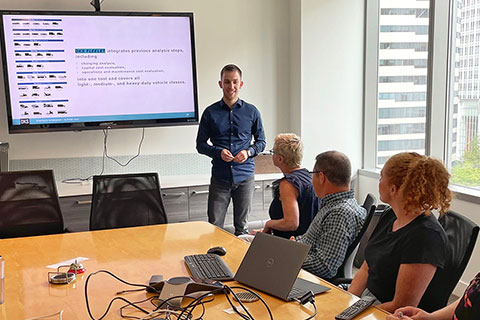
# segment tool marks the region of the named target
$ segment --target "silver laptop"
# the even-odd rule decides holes
[[[310,249],[309,245],[297,242],[260,232],[258,232],[252,242],[235,275],[234,280],[284,300],[289,301],[302,296],[309,291],[318,294],[331,289],[314,283],[297,277],[303,263]]]

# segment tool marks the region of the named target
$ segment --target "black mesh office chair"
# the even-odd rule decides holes
[[[346,278],[353,278],[353,261],[358,249],[360,240],[361,240],[370,223],[375,212],[376,206],[376,199],[373,195],[369,193],[366,197],[365,201],[362,205],[367,211],[367,215],[364,223],[359,233],[356,238],[348,248],[347,247],[346,258],[342,264],[339,268],[335,277],[331,279],[326,279],[330,282],[337,285],[345,282]]]
[[[9,238],[27,236],[44,235],[64,232],[64,226],[62,214],[59,204],[58,195],[52,170],[42,170],[40,171],[13,171],[0,173],[0,238]]]
[[[379,204],[376,208],[373,216],[368,227],[367,228],[361,240],[360,241],[358,249],[355,256],[353,264],[356,268],[360,268],[363,263],[365,259],[364,255],[366,247],[371,236],[383,214],[389,206],[384,204]]]
[[[440,217],[439,222],[443,227],[448,237],[446,262],[443,269],[438,268],[432,280],[422,298],[419,304],[419,308],[432,312],[446,306],[448,299],[463,273],[469,261],[476,242],[479,231],[479,227],[473,222],[467,218],[453,211],[449,211],[447,214]]]
[[[128,227],[167,223],[167,218],[160,190],[158,175],[157,173],[142,173],[140,174],[106,175],[93,177],[93,187],[92,202],[90,218],[90,230],[95,230],[115,228]]]

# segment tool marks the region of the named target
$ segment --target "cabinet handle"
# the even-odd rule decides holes
[[[261,188],[260,186],[256,185],[255,185],[254,189],[257,190]]]
[[[192,193],[192,195],[196,195],[207,194],[210,192],[207,190],[203,190],[199,191],[193,190]]]
[[[274,186],[272,184],[268,184],[264,187],[267,188],[271,188]]]
[[[179,192],[175,193],[163,193],[162,195],[165,197],[177,197],[186,195],[186,193],[184,192]]]
[[[76,203],[75,204],[79,205],[83,205],[92,204],[92,200],[78,200],[74,202]]]

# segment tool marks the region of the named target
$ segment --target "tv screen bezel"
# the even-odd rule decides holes
[[[53,132],[60,131],[75,131],[130,128],[159,127],[172,126],[195,125],[199,123],[198,97],[197,82],[196,61],[194,27],[194,17],[193,12],[140,12],[108,11],[58,11],[36,10],[0,10],[0,37],[4,86],[5,94],[5,104],[8,121],[9,134],[22,133]],[[153,17],[157,16],[164,17],[188,17],[190,22],[190,32],[193,86],[194,112],[194,116],[186,118],[155,119],[145,120],[132,120],[89,122],[62,123],[58,124],[13,125],[13,121],[9,85],[4,27],[3,20],[4,15],[54,15],[88,16],[122,16],[145,17]]]

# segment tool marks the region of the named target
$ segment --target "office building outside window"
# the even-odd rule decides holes
[[[451,23],[450,78],[449,88],[450,92],[449,104],[449,129],[447,151],[447,163],[450,167],[452,175],[451,182],[458,185],[480,189],[480,143],[479,139],[480,129],[479,123],[480,117],[480,91],[479,68],[480,54],[479,50],[480,44],[480,0],[455,0],[452,12]]]
[[[381,167],[390,156],[402,151],[413,151],[423,154],[425,153],[425,145],[427,86],[429,23],[429,1],[421,0],[380,0],[379,40],[378,65],[377,155],[376,160],[377,166]]]

